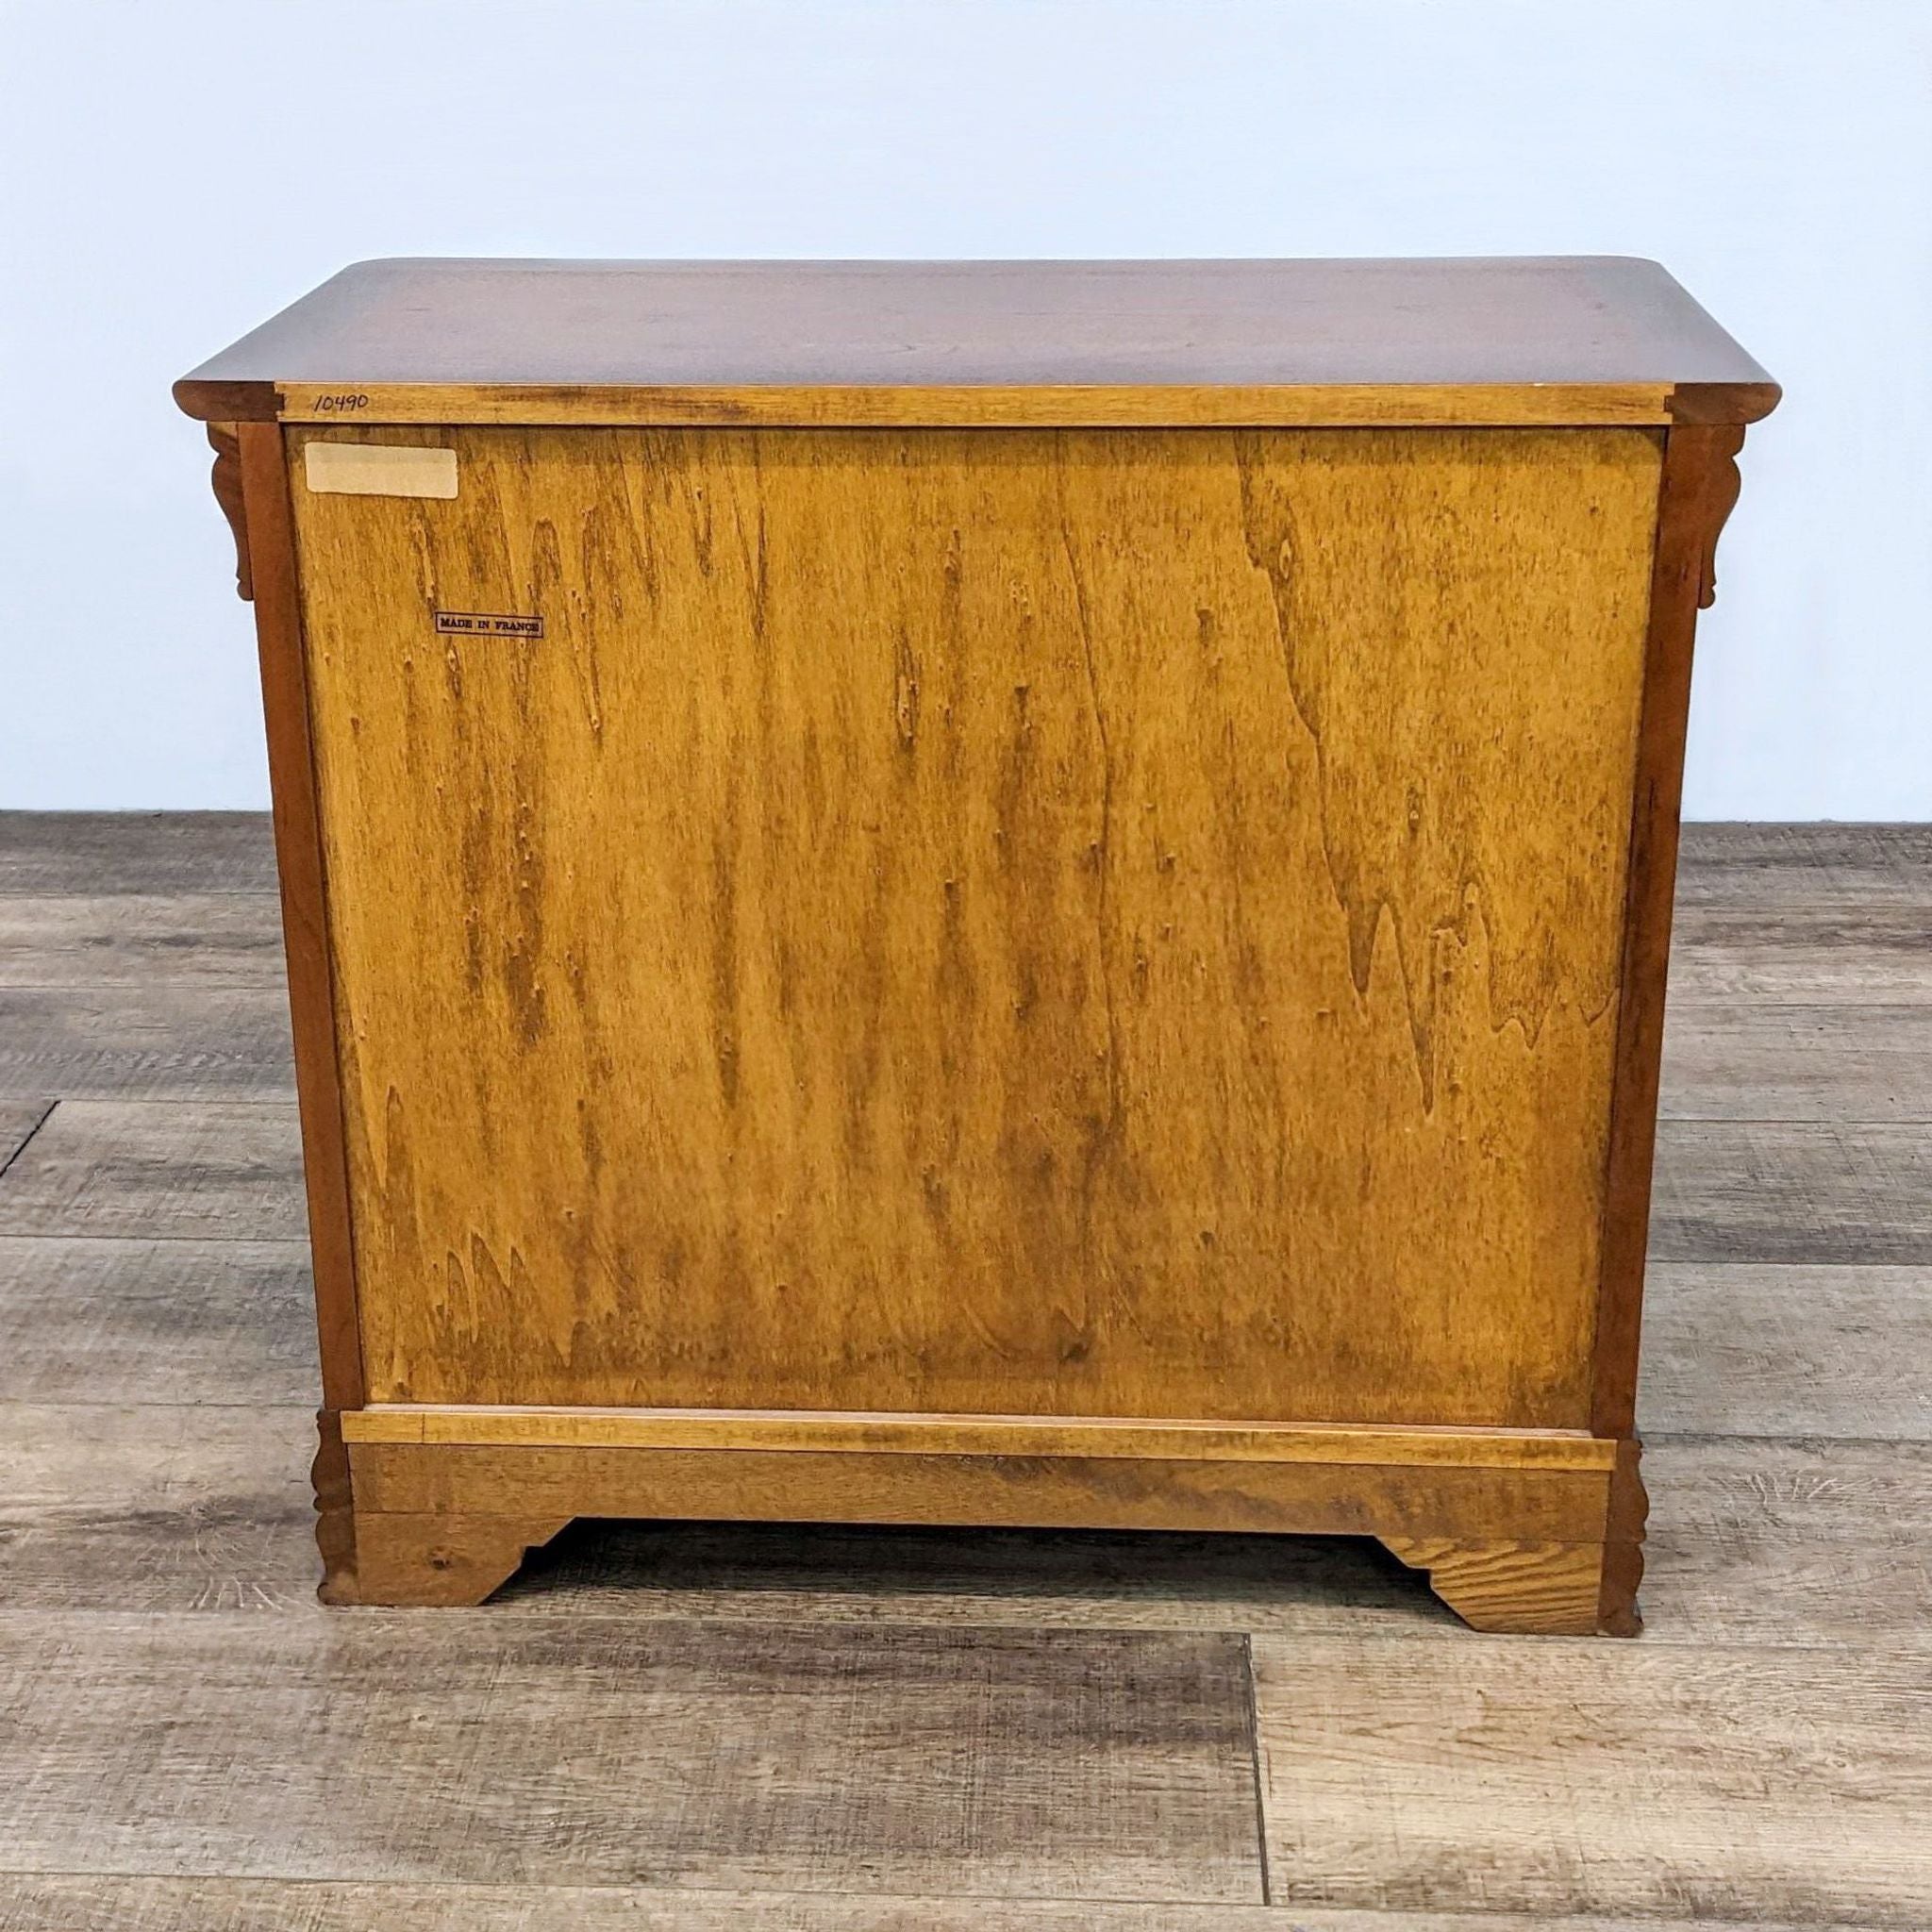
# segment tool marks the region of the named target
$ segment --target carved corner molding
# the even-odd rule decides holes
[[[240,441],[233,425],[210,422],[207,426],[208,440],[216,456],[209,475],[213,492],[230,526],[237,552],[237,591],[242,600],[253,601],[253,584],[244,512]]]
[[[1737,459],[1745,436],[1742,425],[1721,425],[1699,430],[1698,434],[1708,439],[1709,457],[1705,468],[1706,480],[1702,508],[1702,536],[1698,567],[1698,608],[1709,608],[1714,602],[1716,593],[1715,554],[1720,535],[1740,496],[1740,479]]]
[[[337,1411],[324,1410],[317,1412],[318,1448],[310,1470],[316,1515],[316,1540],[324,1563],[324,1577],[317,1597],[325,1605],[358,1602],[356,1533],[348,1457]]]
[[[1644,1571],[1644,1545],[1650,1501],[1641,1474],[1641,1441],[1634,1436],[1621,1442],[1611,1481],[1607,1516],[1603,1575],[1599,1603],[1599,1630],[1607,1636],[1632,1637],[1641,1633],[1642,1622],[1637,1598]]]

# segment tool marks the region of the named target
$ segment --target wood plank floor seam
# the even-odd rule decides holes
[[[566,1884],[451,1885],[465,1917],[311,1918],[341,1898],[369,1903],[378,1893],[389,1911],[424,1904],[426,1892],[444,1890],[410,1881],[213,1878],[188,1880],[134,1873],[3,1874],[22,1886],[39,1881],[78,1892],[139,1887],[151,1898],[162,1888],[206,1895],[226,1892],[262,1900],[280,1892],[303,1901],[303,1917],[248,1921],[246,1932],[366,1932],[374,1923],[397,1932],[477,1932],[472,1913],[500,1905],[517,1917],[490,1917],[482,1932],[537,1932],[525,1911],[534,1901],[556,1901],[570,1916],[542,1922],[582,1932],[1547,1932],[1549,1916],[1481,1910],[1444,1914],[1299,1907],[1289,1920],[1282,1909],[1253,1906],[1151,1906],[1140,1901],[1001,1900],[996,1920],[973,1900],[971,1919],[947,1911],[957,1901],[937,1894],[711,1890],[664,1887],[646,1892],[621,1888]],[[1788,1922],[1596,1918],[1561,1922],[1575,1932],[1696,1932],[1727,1924],[1739,1932],[1879,1932],[1870,1924],[1815,1921],[1801,1927]],[[142,1932],[206,1932],[203,1921],[142,1919]],[[3,1932],[45,1932],[44,1924],[11,1921],[0,1911]],[[85,1932],[122,1932],[124,1923],[90,1919]]]
[[[1870,1117],[1849,1114],[1824,1120],[1813,1117],[1764,1114],[1667,1114],[1661,1117],[1662,1123],[1672,1125],[1759,1125],[1819,1129],[1845,1126],[1917,1129],[1932,1126],[1932,1108],[1924,1117],[1889,1115]]]
[[[0,1179],[4,1179],[6,1174],[25,1152],[51,1117],[59,1104],[58,1100],[48,1102],[24,1136],[11,1148],[0,1162]]]
[[[75,978],[69,980],[8,980],[0,983],[0,991],[8,993],[76,994],[105,994],[125,991],[125,980]],[[263,992],[260,983],[247,979],[172,978],[158,974],[145,982],[157,988],[186,992]]]
[[[1262,1763],[1262,1747],[1251,1634],[1242,1632],[1241,1665],[1245,1701],[1245,1713],[1253,1783],[1258,1864],[1262,1905],[1273,1905],[1274,1895],[1269,1858],[1266,1792]]]

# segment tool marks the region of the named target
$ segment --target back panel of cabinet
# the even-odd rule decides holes
[[[363,1348],[370,1400],[1250,1418],[1586,1426],[1626,866],[1661,439],[1654,429],[1208,431],[463,429],[289,431],[335,974]],[[454,497],[308,490],[301,452],[314,441],[455,451]]]

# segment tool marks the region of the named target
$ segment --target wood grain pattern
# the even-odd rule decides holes
[[[272,824],[268,812],[39,812],[0,810],[0,895],[68,893],[276,892]],[[1678,878],[1678,907],[1752,911],[1770,925],[1792,910],[1823,907],[1853,911],[1932,903],[1932,824],[1690,823],[1682,828]]]
[[[1728,1120],[1661,1124],[1652,1252],[1664,1260],[1787,1263],[1932,1263],[1932,1129],[1923,1124]]]
[[[0,1175],[0,1236],[200,1237],[254,1240],[299,1240],[304,1232],[299,1138],[294,1108],[289,1104],[63,1101]]]
[[[274,893],[276,885],[269,815],[258,812],[34,812],[0,810],[0,894],[158,894],[185,891]]]
[[[460,1409],[352,1412],[341,1417],[356,1524],[338,1526],[341,1484],[332,1445],[317,1465],[329,1473],[327,1601],[422,1605],[478,1603],[509,1578],[528,1547],[551,1540],[574,1515],[1013,1524],[1379,1535],[1407,1560],[1431,1571],[1444,1597],[1479,1628],[1635,1635],[1641,1500],[1630,1444],[1489,1432],[1231,1428],[1070,1419],[787,1416],[626,1411],[553,1414]],[[1619,1484],[1628,1477],[1635,1514],[1620,1528]]]
[[[1238,1637],[1186,1633],[764,1629],[755,1641],[719,1645],[705,1625],[588,1618],[574,1624],[369,1612],[322,1623],[314,1613],[55,1619],[0,1612],[0,1646],[20,1670],[0,1732],[0,1868],[200,1873],[291,1878],[793,1888],[851,1892],[1258,1902],[1260,1891],[1242,1647]],[[165,1730],[164,1749],[128,1748]]]
[[[1646,1545],[1646,1646],[1731,1644],[1838,1648],[1860,1655],[1932,1654],[1932,1449],[1923,1442],[1706,1439],[1646,1443],[1657,1492]]]
[[[1684,1259],[1653,1261],[1646,1362],[1651,1430],[1913,1438],[1924,1435],[1930,1392],[1910,1367],[1932,1349],[1932,1300],[1923,1291],[1932,1257],[1932,1136],[1918,1129],[1666,1124],[1658,1190],[1657,1255]],[[87,1221],[137,1234],[134,1240],[8,1239],[0,1246],[0,1394],[27,1398],[137,1386],[147,1402],[207,1401],[305,1403],[315,1358],[305,1250],[293,1241],[232,1241],[268,1224],[299,1238],[292,1108],[196,1116],[203,1133],[188,1140],[132,1132],[160,1113],[69,1112],[58,1171],[93,1167],[83,1190]],[[277,1147],[277,1191],[265,1201],[256,1162]],[[14,1116],[23,1134],[42,1109],[24,1107]],[[221,1239],[181,1240],[184,1224]],[[159,1171],[185,1156],[193,1163],[170,1176]],[[1890,1254],[1919,1265],[1875,1265]]]
[[[1932,1656],[1656,1645],[1530,1645],[1474,1638],[1404,1646],[1399,1705],[1391,1701],[1390,1646],[1374,1641],[1262,1639],[1254,1642],[1273,1894],[1279,1903],[1404,1908],[1422,1915],[1507,1906],[1542,1924],[1592,1913],[1688,1914],[1723,1922],[1867,1920],[1904,1930],[1932,1917],[1932,1840],[1921,1829],[1932,1794],[1924,1734],[1932,1697]]]
[[[1616,1463],[1616,1444],[1577,1432],[1398,1428],[1390,1426],[1217,1423],[1124,1418],[935,1415],[699,1409],[378,1406],[345,1414],[343,1433],[350,1441],[543,1447],[699,1448],[1024,1457],[1073,1455],[1125,1458],[1399,1464],[1428,1466],[1571,1469],[1607,1472]]]
[[[264,1611],[309,1603],[315,1588],[314,1542],[306,1460],[313,1434],[308,1410],[138,1404],[126,1399],[139,1383],[113,1385],[113,1400],[85,1402],[0,1401],[0,1465],[8,1474],[0,1503],[0,1608],[69,1616],[110,1607],[125,1611]]]
[[[280,931],[273,892],[209,888],[166,894],[12,894],[0,890],[0,985],[38,987],[175,983],[266,987],[284,984]],[[1728,1005],[1761,1000],[1775,1004],[1907,1004],[1932,1000],[1932,896],[1925,903],[1861,908],[1680,905],[1674,924],[1670,997],[1674,1013],[1690,1005]]]
[[[24,1097],[53,1091],[73,1098],[289,1097],[293,1091],[278,931],[273,911],[257,897],[238,894],[186,901],[111,897],[75,901],[0,896],[0,1082]],[[1924,1120],[1932,1080],[1932,1001],[1895,998],[1881,981],[1894,971],[1913,982],[1902,990],[1915,995],[1926,972],[1907,932],[1897,932],[1895,961],[1825,941],[1817,958],[1834,958],[1840,991],[1824,1000],[1706,999],[1673,1011],[1663,1097],[1665,1119]],[[1707,954],[1706,973],[1736,978],[1740,953]],[[206,919],[207,944],[189,941]]]
[[[275,894],[272,821],[268,812],[39,812],[0,810],[0,894],[242,893]],[[1752,913],[1766,926],[1807,908],[1858,912],[1932,903],[1932,824],[1691,823],[1682,828],[1678,881],[1679,912],[1704,908]]]
[[[1025,428],[1583,426],[1669,425],[1677,419],[1684,392],[1668,384],[1320,385],[1301,388],[1033,385],[912,386],[641,386],[446,384],[434,387],[353,384],[357,420],[386,424],[530,425],[617,427]],[[341,421],[343,386],[292,382],[202,392],[289,424],[326,424]],[[1768,405],[1761,391],[1718,391],[1718,413],[1758,416]]]
[[[1610,1477],[1604,1472],[1550,1468],[1250,1462],[1107,1457],[998,1457],[863,1452],[652,1450],[558,1446],[529,1449],[448,1444],[350,1444],[357,1512],[475,1515],[514,1508],[532,1517],[612,1517],[1213,1529],[1287,1534],[1386,1534],[1463,1538],[1508,1525],[1528,1541],[1599,1541],[1605,1533]]]
[[[1525,1543],[1467,1539],[1382,1538],[1383,1543],[1401,1562],[1427,1573],[1432,1590],[1473,1629],[1528,1635],[1635,1635],[1634,1630],[1604,1628],[1599,1616],[1605,1560],[1604,1543]]]
[[[1419,393],[1403,421],[1467,422],[1491,392],[1485,422],[1613,421],[1752,420],[1776,402],[1776,386],[1657,264],[1623,257],[1512,259],[1088,262],[599,262],[396,259],[356,263],[175,385],[175,399],[192,415],[325,417],[351,408],[368,420],[516,420],[1007,423],[1317,423],[1385,420],[1404,390]]]
[[[1424,1932],[1410,1913],[1296,1907],[1286,1924],[1280,1908],[1262,1906],[1106,1903],[925,1896],[881,1899],[794,1892],[751,1892],[560,1885],[445,1888],[408,1883],[310,1882],[91,1875],[0,1874],[0,1932],[367,1932],[375,1924],[389,1932]],[[1562,1932],[1709,1932],[1707,1920],[1607,1918],[1565,1918]],[[1508,1932],[1517,1922],[1487,1913],[1429,1914],[1425,1932]],[[1757,1921],[1736,1932],[1820,1932],[1821,1925]],[[1879,1932],[1877,1927],[1837,1922],[1824,1932]]]
[[[348,1498],[331,1493],[337,1479],[332,1466],[326,1478],[317,1477],[318,1540],[324,1550],[326,1573],[320,1595],[326,1603],[425,1607],[473,1606],[483,1602],[519,1569],[528,1552],[550,1541],[567,1525],[569,1516],[406,1515],[348,1508]],[[317,1461],[325,1466],[333,1459],[334,1445],[325,1440]]]
[[[1932,1267],[1767,1265],[1689,1262],[1652,1266],[1646,1310],[1645,1367],[1640,1410],[1648,1429],[1747,1437],[1848,1437],[1898,1441],[1932,1441],[1932,1383],[1917,1367],[1932,1358]],[[1781,1195],[1796,1226],[1814,1194]],[[1752,1203],[1780,1194],[1770,1177],[1752,1184]]]
[[[286,1002],[277,990],[179,985],[149,982],[121,986],[64,987],[0,987],[0,1097],[16,1098],[52,1092],[70,1099],[236,1099],[293,1098]]]
[[[1924,903],[1854,908],[1796,906],[1733,908],[1694,904],[1680,907],[1675,921],[1670,995],[1674,1014],[1690,1004],[1907,1004],[1932,1001],[1932,900]]]
[[[1662,1107],[1667,1116],[1677,1119],[1932,1123],[1932,1006],[1780,1006],[1753,1002],[1731,1007],[1692,1008],[1674,1018],[1666,1035]]]
[[[265,894],[201,892],[162,895],[35,895],[0,893],[0,988],[75,989],[103,987],[151,989],[163,985],[280,991],[284,982],[280,930],[273,898]],[[73,1024],[61,1015],[55,1030],[70,1035]],[[286,1041],[274,1040],[277,1061],[286,1055]]]
[[[0,1235],[0,1401],[91,1401],[110,1393],[135,1395],[145,1405],[303,1405],[312,1400],[316,1371],[310,1281],[306,1242],[287,1241],[155,1239],[147,1232],[110,1239]],[[5,1187],[0,1184],[0,1225],[7,1221]],[[212,1184],[226,1192],[229,1177],[222,1175]]]
[[[1634,1439],[1616,1442],[1617,1464],[1599,1537],[1585,1542],[1541,1542],[1480,1536],[1451,1538],[1382,1535],[1381,1541],[1401,1562],[1426,1572],[1435,1593],[1474,1629],[1516,1634],[1635,1637],[1642,1628],[1637,1598],[1644,1569],[1642,1547],[1649,1504],[1639,1470],[1640,1446]]]
[[[1754,908],[1773,921],[1789,908],[1811,906],[1867,910],[1905,904],[1924,904],[1932,891],[1932,824],[1712,823],[1685,827],[1677,895],[1684,906]]]
[[[468,482],[452,504],[296,495],[330,874],[342,884],[336,941],[370,1388],[377,1399],[1118,1413],[1574,1426],[1583,1417],[1630,779],[1659,454],[1647,432],[858,438],[454,430]],[[431,607],[543,612],[541,645],[433,639]],[[376,808],[402,786],[425,802],[414,816]]]

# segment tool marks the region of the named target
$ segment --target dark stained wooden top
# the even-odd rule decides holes
[[[306,391],[534,389],[695,392],[1017,391],[1206,392],[1402,388],[1704,392],[1689,414],[1743,420],[1762,414],[1777,397],[1767,375],[1657,263],[1629,257],[1107,262],[614,262],[398,258],[352,265],[184,378],[175,393],[190,415],[310,417]]]

